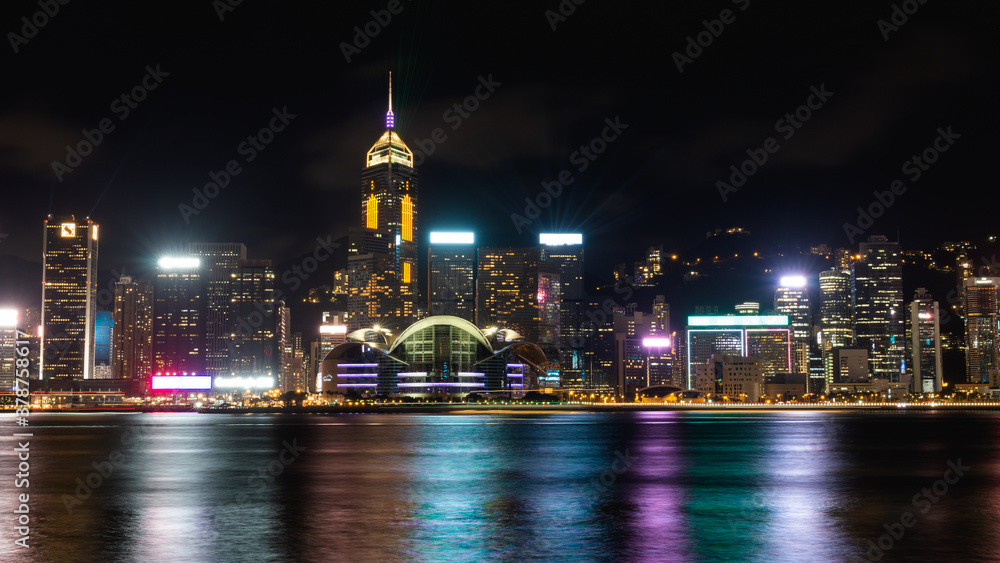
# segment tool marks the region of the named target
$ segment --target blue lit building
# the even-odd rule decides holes
[[[94,340],[95,344],[94,359],[95,363],[94,370],[94,379],[108,379],[112,378],[111,357],[111,347],[113,331],[113,319],[112,312],[108,311],[100,311],[96,313]]]

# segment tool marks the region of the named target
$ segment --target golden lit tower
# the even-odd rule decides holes
[[[373,235],[387,236],[388,261],[378,260],[378,272],[369,272],[370,278],[384,284],[384,288],[370,288],[365,292],[352,291],[353,300],[358,301],[363,293],[370,295],[378,303],[355,303],[351,310],[367,310],[366,318],[351,317],[351,325],[362,325],[371,322],[381,322],[399,329],[412,323],[417,318],[417,255],[418,217],[417,211],[418,187],[413,154],[396,132],[392,107],[392,85],[390,72],[389,83],[389,107],[386,117],[386,130],[367,153],[365,167],[362,173],[362,227]],[[358,248],[351,255],[365,255]]]

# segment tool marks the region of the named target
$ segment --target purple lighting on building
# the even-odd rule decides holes
[[[485,383],[465,383],[457,382],[453,383],[449,382],[425,382],[423,383],[398,383],[397,387],[484,387]]]
[[[647,337],[643,339],[643,346],[648,347],[670,347],[671,343],[669,338],[663,337]]]

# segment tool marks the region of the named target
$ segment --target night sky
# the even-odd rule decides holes
[[[947,240],[982,238],[994,226],[996,177],[999,3],[969,0],[898,3],[895,30],[893,2],[766,2],[755,0],[639,4],[604,1],[476,4],[423,1],[282,4],[245,2],[218,15],[227,2],[68,2],[26,41],[13,38],[40,8],[36,1],[4,1],[0,25],[5,35],[0,113],[1,254],[40,263],[43,218],[50,212],[89,216],[101,224],[100,270],[145,271],[158,257],[194,242],[246,242],[250,256],[283,264],[312,252],[318,237],[336,239],[360,223],[360,175],[365,153],[384,130],[387,74],[393,71],[397,130],[412,150],[434,146],[419,168],[421,246],[432,229],[475,230],[481,245],[520,246],[535,244],[540,231],[583,232],[589,271],[606,277],[613,262],[632,262],[652,243],[681,254],[703,241],[709,229],[742,226],[764,243],[851,246],[843,228],[898,178],[907,188],[855,243],[870,234],[898,235],[905,248],[922,248]],[[241,167],[226,188],[186,221],[179,208],[233,159]],[[520,233],[511,218],[563,172],[573,182]],[[767,161],[724,201],[716,185],[773,138]],[[67,163],[67,145],[76,146],[103,122],[114,127],[77,166],[58,179],[52,162]],[[953,136],[917,180],[903,167],[950,127]],[[270,123],[276,111],[294,115],[250,161],[245,141]],[[617,120],[621,130],[592,161],[578,153]],[[132,108],[120,97],[145,81],[153,87]],[[780,120],[808,102],[814,105],[797,129]],[[485,82],[471,112],[454,111]],[[377,35],[357,39],[366,26]]]

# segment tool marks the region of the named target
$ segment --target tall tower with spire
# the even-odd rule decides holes
[[[397,332],[417,319],[417,286],[418,186],[413,154],[396,132],[392,95],[392,77],[389,73],[389,95],[384,132],[366,154],[365,166],[362,172],[361,228],[352,230],[349,260],[353,260],[350,277],[349,322],[353,327],[362,328],[376,324]]]

